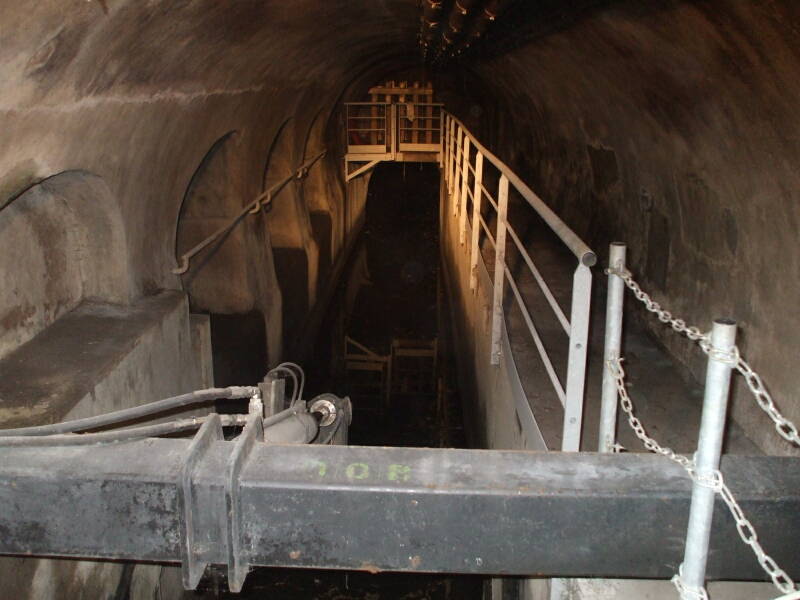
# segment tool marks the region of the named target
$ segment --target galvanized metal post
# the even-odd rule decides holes
[[[469,175],[470,140],[468,135],[464,135],[463,151],[462,172],[462,181],[459,208],[459,224],[460,236],[459,240],[461,245],[465,244],[466,225],[466,209],[468,189]]]
[[[457,142],[457,133],[458,127],[454,120],[451,129],[451,138],[450,161],[450,179],[449,196],[451,197],[454,192],[455,180],[457,169],[456,170]]]
[[[385,114],[387,119],[390,119],[387,129],[386,135],[389,137],[390,149],[392,160],[396,160],[399,147],[397,131],[398,118],[397,115],[397,104],[392,104],[385,108]]]
[[[732,368],[736,365],[729,359],[734,351],[737,326],[735,321],[728,319],[716,319],[712,327],[703,406],[697,451],[695,457],[695,467],[697,476],[710,479],[719,467],[726,418]],[[708,548],[714,508],[715,490],[694,480],[692,491],[692,498],[687,532],[682,574],[683,583],[687,586],[696,588],[704,586]]]
[[[611,452],[616,442],[617,408],[618,399],[616,383],[607,363],[617,360],[620,355],[625,285],[623,279],[609,272],[606,309],[604,356],[604,365],[602,381],[602,391],[600,425],[598,447],[598,452]],[[625,269],[626,259],[626,245],[621,242],[612,242],[609,248],[609,267],[620,271]]]
[[[477,286],[477,282],[478,262],[480,249],[479,245],[481,226],[480,220],[481,216],[482,180],[483,168],[483,155],[479,150],[476,155],[475,172],[475,178],[473,192],[473,201],[470,264],[470,289],[475,290]]]
[[[499,182],[498,193],[498,207],[495,246],[495,258],[493,292],[493,308],[491,364],[495,365],[499,364],[502,346],[501,339],[503,316],[503,300],[505,276],[505,254],[507,222],[508,190],[509,183],[506,176],[502,175]]]
[[[453,166],[454,154],[453,150],[454,132],[454,120],[450,117],[448,117],[448,134],[447,169],[447,181],[448,185],[447,187],[448,195],[452,193],[453,179]]]
[[[438,162],[440,170],[444,170],[444,165],[445,157],[444,159],[445,138],[444,131],[445,133],[446,114],[442,111],[440,111],[439,120],[440,121],[439,128],[439,145]]]
[[[461,170],[462,144],[462,140],[465,135],[461,126],[458,126],[455,148],[454,171],[454,184],[452,196],[452,214],[454,218],[457,213],[457,200],[460,195],[462,177]]]
[[[562,446],[562,451],[579,452],[582,424],[587,350],[591,295],[591,269],[581,261],[574,272],[570,322],[570,342],[566,382]]]

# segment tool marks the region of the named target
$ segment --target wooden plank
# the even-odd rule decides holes
[[[383,86],[374,87],[369,89],[369,94],[381,94],[385,95],[402,94],[406,94],[409,92],[406,88]],[[419,94],[426,96],[433,96],[433,90],[425,88],[420,88]]]

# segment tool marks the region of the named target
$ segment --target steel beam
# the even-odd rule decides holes
[[[199,564],[233,564],[238,572],[244,566],[280,566],[348,569],[520,575],[670,578],[681,561],[691,494],[691,482],[680,467],[655,455],[636,454],[540,453],[535,452],[252,444],[244,454],[235,454],[236,443],[207,437],[200,452],[185,439],[153,439],[100,447],[4,448],[0,450],[0,553],[173,562],[192,557]],[[721,464],[725,478],[759,533],[763,546],[792,576],[800,576],[796,542],[800,537],[800,460],[776,457],[726,457]],[[709,579],[762,579],[765,574],[741,540],[727,511],[721,503],[715,511],[708,562]],[[186,536],[187,513],[194,534]],[[230,481],[237,470],[237,485]]]

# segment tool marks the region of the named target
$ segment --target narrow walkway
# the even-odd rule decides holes
[[[696,448],[703,396],[702,384],[693,380],[642,327],[630,314],[626,314],[623,335],[623,353],[630,393],[638,416],[652,437],[678,452],[691,454]],[[508,292],[506,306],[507,327],[523,386],[548,447],[556,451],[561,446],[563,409],[552,387],[516,302]],[[594,268],[594,282],[584,417],[581,449],[585,451],[597,450],[603,362],[606,287],[605,264]],[[575,258],[547,228],[534,224],[522,239],[565,313],[569,314],[572,272],[575,267]],[[527,267],[523,264],[512,270],[527,303],[561,380],[565,382],[568,341]],[[673,585],[667,580],[621,580],[577,579],[565,582],[571,599],[592,600],[627,598],[666,600],[678,598]],[[768,583],[712,582],[707,586],[711,597],[729,600],[770,600],[777,591]],[[729,421],[724,452],[732,454],[762,454],[737,424]],[[630,452],[646,452],[627,422],[624,413],[618,411],[618,441]],[[684,531],[676,535],[663,531],[664,543],[683,547]],[[627,291],[625,298],[627,313],[645,311]],[[493,249],[486,243],[483,249],[485,264],[493,266]],[[509,265],[515,264],[513,254],[507,258]],[[645,535],[659,535],[649,530]]]
[[[691,378],[630,315],[626,315],[623,337],[623,353],[628,381],[637,416],[641,419],[650,434],[661,443],[683,453],[692,453],[696,448],[703,394],[702,385]],[[523,385],[549,449],[560,449],[563,409],[550,383],[517,304],[509,292],[506,303],[507,321],[510,339],[518,365]],[[582,450],[595,451],[597,447],[603,358],[606,277],[603,272],[604,264],[594,268],[594,283],[582,445]],[[569,314],[572,272],[575,267],[575,259],[548,229],[534,224],[528,231],[523,241],[565,313]],[[562,383],[566,375],[568,341],[527,267],[523,264],[512,270],[551,357]],[[735,423],[729,422],[725,452],[735,454],[762,454]],[[629,452],[645,451],[620,411],[618,415],[618,440]],[[641,312],[644,308],[628,293],[625,299],[628,312]],[[512,264],[514,254],[509,252],[508,263]]]

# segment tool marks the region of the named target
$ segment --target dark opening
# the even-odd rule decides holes
[[[353,421],[349,434],[350,444],[432,447],[466,447],[463,418],[454,380],[454,370],[447,352],[446,322],[448,313],[440,281],[439,240],[439,171],[434,164],[381,163],[375,170],[370,181],[364,230],[323,325],[314,356],[307,366],[307,397],[324,390],[350,396],[353,406]],[[473,576],[280,569],[259,568],[249,575],[241,595],[229,595],[218,572],[205,579],[206,592],[216,597],[246,600],[267,597],[286,599],[332,598],[339,600],[426,599],[469,600],[482,598],[485,577]],[[376,357],[391,358],[392,374],[372,370],[380,365],[347,365],[359,360],[347,354],[346,336],[368,351],[349,345],[351,355],[373,353]]]

